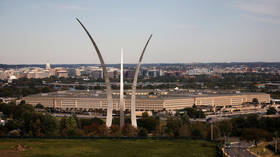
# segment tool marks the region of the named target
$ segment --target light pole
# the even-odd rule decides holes
[[[214,120],[211,118],[206,119],[206,122],[209,123],[210,123],[211,136],[211,140],[215,139],[214,138],[214,131],[213,126]]]
[[[212,120],[211,125],[211,138],[212,142],[214,137],[213,138],[214,134],[213,130],[214,132],[213,128],[213,124],[214,122]]]

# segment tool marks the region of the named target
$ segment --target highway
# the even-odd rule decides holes
[[[231,143],[231,147],[229,148],[225,148],[225,152],[231,157],[256,157],[256,156],[252,154],[247,150],[251,145],[249,143],[242,141],[240,142]]]

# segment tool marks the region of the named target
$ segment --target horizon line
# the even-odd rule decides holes
[[[152,63],[142,63],[143,65],[152,64],[216,64],[223,63],[227,64],[234,63],[280,63],[280,61],[246,61],[234,61],[230,62],[194,62],[190,63],[176,62],[170,63],[166,62],[162,62],[156,63],[158,62]],[[53,65],[99,65],[101,64],[93,63],[53,63],[47,62],[45,63],[27,63],[13,64],[0,63],[0,65],[46,65],[44,64],[49,63]],[[109,63],[106,65],[118,65],[121,63]],[[125,64],[129,64],[133,65],[138,63],[124,63],[125,66]]]

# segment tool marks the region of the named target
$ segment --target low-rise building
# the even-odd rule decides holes
[[[240,105],[245,103],[252,102],[254,98],[258,99],[259,103],[270,103],[270,95],[263,93],[249,93],[227,94],[213,94],[197,95],[175,94],[169,93],[165,91],[161,91],[161,93],[154,93],[148,90],[138,90],[136,98],[136,111],[160,111],[164,110],[171,111],[182,109],[188,107],[192,107],[194,104],[200,106],[224,107],[231,107]],[[41,104],[46,107],[58,108],[65,109],[82,109],[86,110],[93,109],[107,109],[107,102],[106,93],[103,91],[59,91],[61,92],[48,93],[33,95],[22,98],[29,104],[36,105],[40,103]],[[113,91],[113,110],[119,110],[119,96],[118,91]],[[129,91],[125,91],[125,109],[130,110],[130,105],[131,97],[130,95],[131,91],[127,90]]]

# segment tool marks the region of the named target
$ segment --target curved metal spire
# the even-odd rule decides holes
[[[131,120],[132,126],[137,127],[136,114],[135,112],[136,108],[135,104],[136,98],[136,88],[137,84],[138,74],[140,70],[140,67],[143,57],[144,54],[146,49],[149,42],[152,37],[152,34],[151,34],[148,40],[145,45],[141,55],[138,62],[136,69],[135,76],[134,74],[134,79],[132,87],[131,104]]]
[[[83,28],[89,37],[97,53],[103,70],[103,74],[105,79],[106,86],[107,102],[107,111],[106,126],[109,127],[112,125],[112,115],[113,105],[112,92],[111,88],[110,81],[106,67],[104,61],[100,52],[95,42],[92,37],[88,31],[78,18],[75,19],[80,23],[80,24]]]

